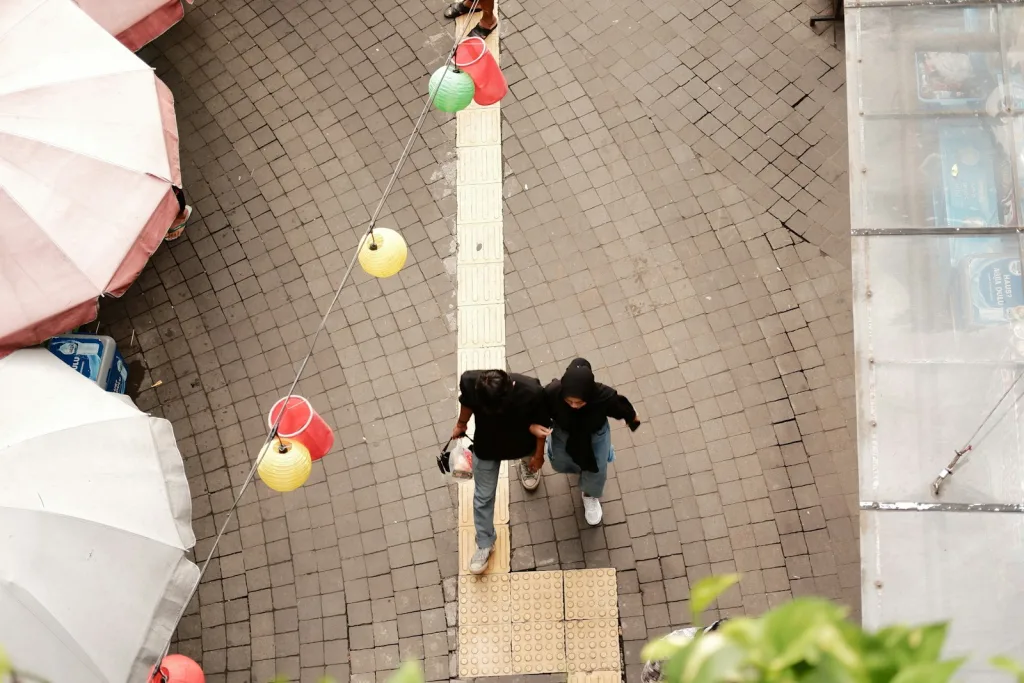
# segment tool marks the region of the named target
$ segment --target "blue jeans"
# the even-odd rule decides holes
[[[497,539],[494,524],[494,507],[500,472],[501,461],[482,460],[474,454],[473,459],[474,502],[474,519],[477,547],[482,549],[492,547]]]
[[[583,493],[590,497],[598,498],[602,496],[607,477],[608,463],[614,452],[611,442],[610,428],[606,420],[603,427],[591,435],[592,445],[598,470],[597,472],[582,471],[565,451],[569,433],[555,425],[551,434],[546,441],[546,456],[555,472],[580,475],[579,485]]]

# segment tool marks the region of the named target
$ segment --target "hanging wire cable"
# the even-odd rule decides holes
[[[974,441],[1002,403],[1024,376],[1024,371],[1021,371],[1003,393],[982,420],[961,449],[954,452],[954,456],[948,465],[941,471],[932,484],[933,495],[938,496],[947,477],[953,474],[963,457],[974,449]]]
[[[310,341],[308,350],[298,368],[284,400],[282,409],[270,428],[253,464],[231,505],[200,568],[200,572],[176,619],[176,624],[180,622],[190,601],[195,595],[223,537],[243,496],[254,480],[259,466],[271,443],[276,436],[281,422],[287,412],[290,400],[312,355],[317,342],[352,272],[361,250],[367,239],[372,239],[375,225],[408,157],[447,72],[447,68],[454,61],[456,47],[468,34],[470,27],[468,22],[461,36],[456,32],[454,44],[443,66],[444,71],[437,87],[428,96],[379,201],[370,218],[366,229],[362,235],[328,306]],[[160,661],[167,656],[174,634],[173,630],[163,647]],[[472,0],[467,17],[476,12],[479,0]],[[155,673],[160,671],[158,660]]]

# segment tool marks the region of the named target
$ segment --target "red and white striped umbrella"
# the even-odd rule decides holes
[[[161,242],[179,210],[171,185],[181,186],[177,132],[171,93],[146,65],[69,0],[1,0],[0,5],[0,356],[95,319],[98,296],[123,294]]]
[[[94,20],[132,51],[136,51],[161,35],[184,17],[183,8],[180,0],[74,0],[78,5]]]

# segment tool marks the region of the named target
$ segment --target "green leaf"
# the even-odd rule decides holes
[[[938,662],[941,655],[942,648],[947,636],[948,625],[944,623],[937,623],[913,629],[908,635],[908,642],[913,649],[915,662],[922,663]]]
[[[798,665],[816,666],[827,653],[846,666],[858,671],[862,669],[860,659],[845,635],[844,623],[845,610],[826,600],[815,598],[800,598],[780,606],[763,617],[763,635],[756,659],[759,667],[776,674],[790,669]]]
[[[739,646],[725,638],[721,633],[713,632],[696,638],[679,650],[663,668],[663,679],[675,683],[719,683],[723,681],[737,680],[744,658],[744,651]]]
[[[799,683],[859,683],[864,680],[862,676],[837,659],[826,653],[818,665],[809,670],[798,678]]]
[[[11,663],[2,647],[0,649],[0,675],[6,675],[10,673],[12,668]]]
[[[1024,667],[1014,660],[1008,657],[1000,655],[991,658],[990,663],[997,668],[1012,674],[1016,679],[1017,683],[1024,683]]]
[[[766,639],[774,646],[776,653],[790,648],[793,643],[802,639],[824,623],[836,623],[842,619],[842,612],[834,605],[826,600],[815,598],[798,598],[782,605],[771,611],[764,616]]]
[[[690,601],[690,607],[695,623],[699,623],[699,617],[706,610],[708,606],[733,585],[741,579],[737,573],[717,576],[709,576],[699,581],[691,588]]]
[[[965,657],[953,660],[939,662],[912,664],[901,669],[890,683],[947,683],[964,662]]]
[[[646,661],[657,662],[669,661],[685,644],[672,642],[665,638],[659,638],[645,645],[641,653],[641,658]]]
[[[395,672],[389,679],[389,683],[423,683],[424,677],[422,668],[418,662],[412,661],[406,661]]]

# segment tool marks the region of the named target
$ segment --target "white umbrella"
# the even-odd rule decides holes
[[[53,683],[143,683],[159,657],[200,571],[185,555],[196,541],[191,527],[191,498],[182,460],[169,422],[143,414],[125,397],[106,392],[43,349],[25,349],[0,359],[0,498],[0,645],[17,668]]]

